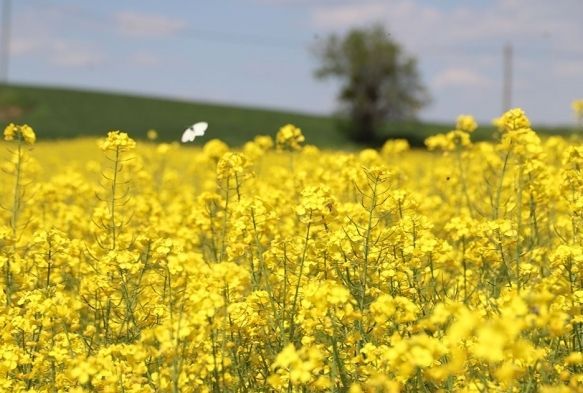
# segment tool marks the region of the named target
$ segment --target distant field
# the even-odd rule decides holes
[[[98,92],[54,88],[8,85],[0,85],[0,127],[11,121],[30,124],[36,129],[40,139],[70,138],[80,136],[102,136],[110,129],[119,129],[127,132],[138,139],[144,138],[148,129],[156,129],[163,141],[177,140],[185,128],[198,121],[207,121],[210,125],[208,133],[200,142],[218,137],[233,146],[239,145],[259,134],[274,135],[283,124],[291,123],[300,127],[306,136],[307,142],[321,147],[340,148],[355,147],[338,128],[335,119],[331,117],[262,109],[193,102]],[[422,146],[425,138],[430,135],[451,130],[455,118],[451,124],[425,123],[416,122],[404,123],[388,123],[383,133],[383,138],[407,138],[413,146]],[[480,127],[475,136],[477,140],[487,138],[493,134],[492,127]],[[569,133],[568,128],[536,128],[540,133]]]

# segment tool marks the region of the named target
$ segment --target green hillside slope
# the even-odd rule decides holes
[[[283,124],[292,123],[300,127],[306,136],[307,142],[323,147],[349,148],[353,146],[343,133],[338,130],[335,120],[331,117],[262,109],[144,97],[100,92],[17,85],[0,85],[0,127],[11,121],[32,124],[41,139],[67,138],[79,136],[100,136],[113,129],[125,130],[138,139],[144,138],[148,129],[156,129],[163,141],[178,140],[183,130],[197,121],[207,121],[210,125],[206,136],[202,138],[201,143],[211,138],[219,138],[234,146],[239,145],[259,134],[274,135]],[[452,125],[420,123],[388,123],[382,137],[406,137],[415,145],[422,145],[424,138],[432,134],[449,130]],[[491,127],[481,128],[477,136],[486,137],[492,133]]]

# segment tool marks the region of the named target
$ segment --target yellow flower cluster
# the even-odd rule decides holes
[[[457,117],[456,129],[462,131],[463,131],[467,133],[471,133],[477,129],[478,125],[473,116],[469,115],[461,115]]]
[[[1,175],[0,208],[0,390],[19,392],[346,392],[579,392],[583,382],[583,145],[576,139],[538,138],[523,111],[516,109],[501,116],[504,131],[496,142],[470,142],[476,123],[470,116],[460,116],[454,131],[427,144],[444,150],[444,154],[409,149],[404,141],[388,141],[382,149],[351,152],[296,149],[303,138],[296,127],[286,125],[275,139],[261,135],[237,150],[213,139],[200,149],[154,143],[137,145],[125,132],[111,132],[98,150],[93,140],[36,144],[34,152],[15,156],[12,149],[0,149]],[[7,131],[17,139],[17,128]]]
[[[136,147],[136,143],[133,139],[129,137],[127,133],[119,131],[110,131],[107,136],[104,140],[100,142],[100,147],[104,152],[109,150],[122,152],[123,151],[131,151]]]
[[[478,126],[472,115],[460,115],[457,120],[456,129],[444,134],[437,134],[426,139],[425,143],[429,150],[441,150],[447,152],[466,147],[471,145],[470,135]]]
[[[296,208],[296,212],[302,222],[309,223],[325,223],[329,217],[333,217],[336,213],[335,201],[328,187],[318,187],[310,186],[301,191],[301,195],[300,202]]]
[[[217,180],[237,179],[242,180],[250,176],[251,164],[245,155],[241,153],[229,152],[224,154],[218,162],[217,167]]]
[[[4,140],[9,141],[16,140],[22,140],[28,144],[34,144],[36,140],[36,135],[33,129],[29,125],[25,124],[21,125],[16,125],[11,123],[5,127],[3,135],[4,135]]]
[[[384,156],[388,157],[397,155],[401,153],[406,152],[410,150],[410,145],[406,139],[395,139],[391,140],[387,140],[383,145],[381,151]]]
[[[293,151],[301,149],[301,144],[304,143],[305,139],[300,129],[292,124],[288,124],[280,128],[280,129],[276,136],[276,143],[278,149]]]
[[[530,122],[525,113],[521,108],[515,108],[508,111],[500,118],[498,123],[502,130],[508,132],[517,131],[530,128]]]

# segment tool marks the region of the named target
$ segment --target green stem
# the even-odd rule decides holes
[[[342,385],[341,391],[346,391],[350,383],[348,379],[348,376],[344,367],[338,348],[336,337],[331,337],[330,340],[332,345],[334,362],[338,371]]]
[[[463,166],[461,154],[462,154],[461,148],[459,145],[456,149],[456,153],[458,168],[460,175],[460,179],[462,187],[463,194],[466,200],[466,203],[470,213],[470,216],[473,217],[473,211],[470,197],[468,191],[467,183]]]
[[[306,257],[310,231],[311,225],[311,219],[312,213],[310,212],[309,220],[307,228],[302,256],[300,263],[300,268],[298,276],[291,310],[290,315],[290,330],[289,341],[293,342],[294,335],[295,331],[295,325],[294,321],[297,304],[297,301],[299,293],[299,289],[301,284],[301,280]]]
[[[11,220],[10,220],[13,237],[13,249],[12,258],[15,259],[17,250],[16,241],[17,243],[17,230],[19,214],[21,209],[21,185],[22,147],[23,139],[21,134],[17,132],[18,140],[17,151],[16,174],[15,182],[13,192],[13,202]],[[11,296],[12,294],[12,285],[11,260],[9,257],[5,264],[5,279],[6,299],[7,305],[11,306],[12,302]]]
[[[224,260],[225,252],[226,244],[225,246],[226,240],[227,229],[228,221],[228,212],[230,196],[228,184],[229,184],[229,179],[227,179],[226,195],[225,196],[225,205],[223,221],[222,235],[221,244],[220,261]]]
[[[522,224],[522,202],[523,180],[523,171],[522,169],[523,165],[522,160],[519,164],[519,170],[517,190],[517,205],[516,207],[517,211],[516,218],[517,222],[515,254],[515,261],[516,275],[517,287],[519,293],[521,288],[520,279],[520,260],[521,250],[520,235]]]
[[[18,137],[16,171],[16,177],[13,192],[13,204],[11,220],[11,227],[14,237],[16,237],[17,229],[17,223],[20,211],[21,205],[21,180],[22,150],[22,144],[23,140],[19,132]]]
[[[116,236],[117,238],[115,215],[115,205],[116,197],[117,181],[117,177],[119,169],[119,160],[120,150],[119,146],[116,147],[115,158],[112,184],[111,191],[112,189],[111,195],[110,214],[111,212],[110,221],[112,240],[112,250],[116,250]]]
[[[499,219],[499,211],[500,201],[503,185],[504,178],[507,171],[507,167],[509,160],[510,154],[510,150],[508,150],[505,157],[503,165],[502,171],[499,177],[498,187],[497,187],[495,200],[493,208],[493,219]]]
[[[373,192],[371,198],[371,206],[369,210],[369,214],[364,249],[364,263],[362,275],[361,280],[362,284],[361,293],[361,297],[359,303],[359,307],[362,312],[364,305],[365,299],[367,286],[368,266],[368,259],[370,251],[370,240],[372,229],[372,225],[373,213],[376,207],[377,199],[377,193],[378,177],[374,183]]]

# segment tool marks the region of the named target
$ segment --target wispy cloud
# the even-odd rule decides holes
[[[77,42],[61,40],[52,43],[49,55],[50,62],[56,65],[75,68],[90,67],[97,65],[103,62],[105,57],[101,51],[83,44]]]
[[[37,52],[42,46],[41,40],[37,38],[31,37],[25,37],[19,36],[11,40],[10,45],[10,54],[14,56],[21,56],[31,54]]]
[[[58,6],[48,5],[33,7],[29,5],[23,7],[16,16],[18,23],[14,23],[10,45],[10,52],[12,56],[34,58],[37,63],[66,68],[78,68],[91,67],[103,63],[107,57],[102,47],[92,42],[85,41],[77,37],[65,36],[59,32],[59,27],[70,21],[71,14],[76,12],[74,8],[66,6]],[[74,23],[80,23],[77,19]]]
[[[358,5],[354,4],[330,5],[321,5],[316,7],[312,15],[313,23],[320,28],[346,28],[347,26],[360,24],[366,22],[370,22],[381,21],[389,8],[386,4],[373,2]]]
[[[165,37],[174,35],[182,30],[187,26],[185,21],[180,19],[167,17],[158,15],[146,14],[129,11],[124,11],[116,13],[114,18],[118,28],[121,33],[128,36],[139,37]]]
[[[580,20],[580,16],[583,11],[583,2],[575,0],[566,0],[559,2],[520,0],[500,0],[489,2],[487,7],[471,6],[462,3],[453,9],[446,9],[435,4],[429,5],[420,2],[401,0],[382,1],[376,0],[363,0],[359,2],[337,3],[318,2],[311,10],[311,21],[315,28],[327,30],[342,30],[355,26],[377,22],[381,22],[388,26],[401,42],[415,50],[437,51],[441,48],[465,44],[481,45],[487,43],[502,43],[508,40],[520,41],[531,46],[550,44],[563,49],[583,50],[574,38],[583,35],[583,25]]]
[[[95,66],[104,62],[106,58],[105,54],[100,48],[80,42],[71,40],[47,37],[19,37],[12,42],[10,49],[13,56],[39,56],[50,64],[62,67],[73,68],[79,68]]]
[[[484,88],[490,86],[491,82],[487,77],[471,69],[455,67],[451,67],[437,74],[431,83],[435,88],[440,89],[452,87],[473,88]]]

